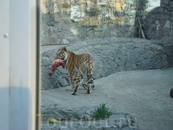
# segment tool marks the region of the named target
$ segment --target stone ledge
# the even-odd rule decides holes
[[[137,120],[132,115],[125,113],[115,113],[111,115],[108,119],[102,120],[96,120],[92,119],[92,111],[95,110],[96,107],[89,108],[85,106],[78,108],[76,108],[70,109],[65,106],[63,106],[59,104],[43,104],[41,105],[42,111],[42,123],[41,130],[48,130],[49,128],[61,130],[79,130],[83,129],[92,130],[102,130],[100,129],[109,130],[139,130],[137,123]],[[58,124],[50,124],[49,121],[51,119],[55,119],[60,121],[60,123]]]

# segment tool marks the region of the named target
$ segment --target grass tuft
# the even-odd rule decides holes
[[[96,111],[91,112],[93,113],[93,118],[97,120],[109,118],[110,116],[111,114],[112,116],[112,110],[111,110],[105,106],[107,105],[103,103],[104,104],[100,104],[95,110]]]

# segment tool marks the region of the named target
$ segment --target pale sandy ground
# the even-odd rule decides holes
[[[102,103],[107,103],[107,107],[108,106],[117,112],[129,113],[135,117],[136,117],[140,130],[173,130],[173,100],[170,96],[170,89],[173,88],[173,68],[169,69],[159,70],[153,70],[129,71],[116,73],[106,77],[96,80],[95,81],[96,88],[92,92],[91,94],[86,94],[86,91],[80,88],[76,96],[71,95],[71,92],[64,90],[68,87],[58,88],[59,89],[43,90],[42,93],[42,101],[51,103],[55,103],[65,105],[70,108],[84,106],[88,106],[90,107],[98,105]]]

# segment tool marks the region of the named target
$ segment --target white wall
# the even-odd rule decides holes
[[[0,15],[0,50],[0,129],[4,130],[8,130],[9,128],[9,123],[8,125],[9,117],[9,82],[9,38],[6,33],[9,33],[9,0],[5,0],[3,1],[1,0],[0,3],[0,10],[1,8]]]
[[[36,63],[36,43],[36,26],[36,0],[5,0],[0,2],[0,9],[1,7],[0,16],[0,66],[1,64],[0,71],[1,76],[0,81],[0,129],[5,130],[29,130],[35,128],[36,106]],[[9,37],[4,37],[5,32],[9,34]]]

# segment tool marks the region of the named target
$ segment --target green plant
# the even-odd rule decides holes
[[[77,113],[73,113],[73,117],[78,119],[79,118],[79,114]]]
[[[111,110],[105,106],[107,105],[105,104],[101,104],[94,110],[96,111],[92,112],[93,114],[93,118],[95,118],[97,120],[102,119],[109,118],[110,115],[112,115],[112,110]]]

